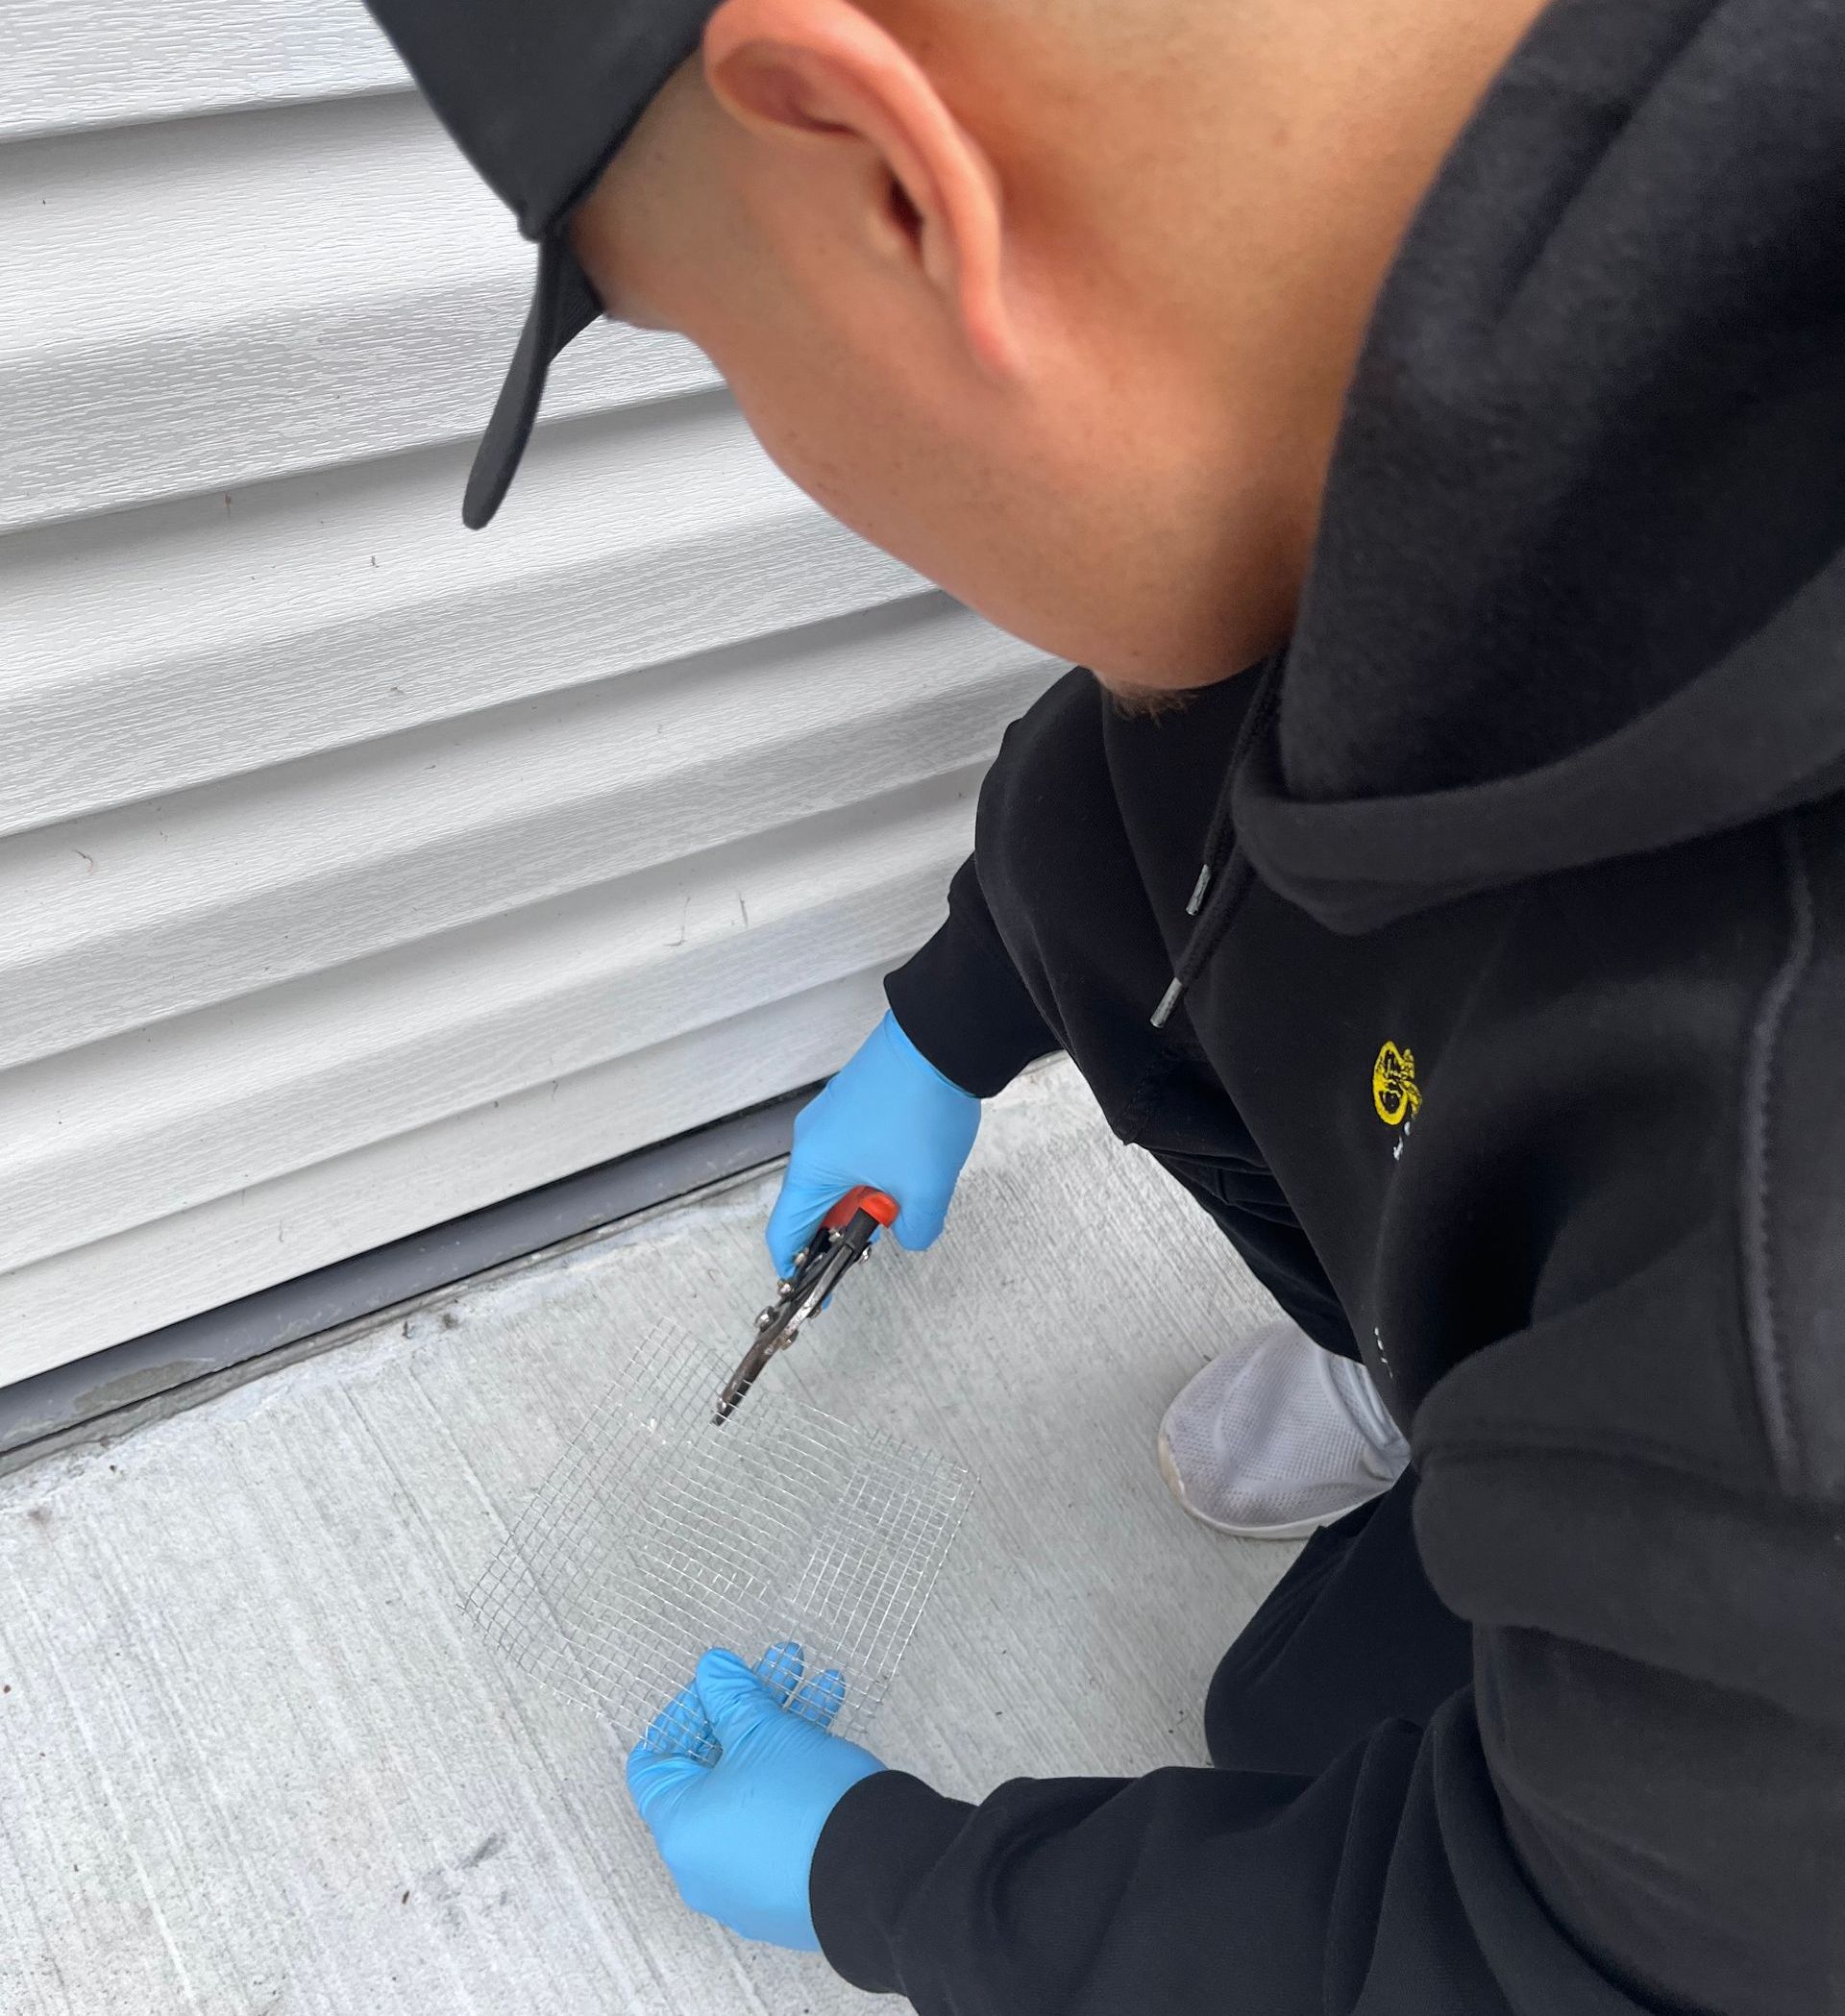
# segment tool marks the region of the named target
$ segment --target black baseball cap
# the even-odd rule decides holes
[[[671,73],[692,53],[718,0],[366,0],[449,134],[539,247],[536,284],[522,337],[476,457],[464,497],[463,523],[477,529],[492,519],[511,483],[537,415],[552,359],[603,310],[568,242],[567,223]]]

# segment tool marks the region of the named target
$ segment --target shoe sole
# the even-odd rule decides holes
[[[1309,1519],[1270,1527],[1242,1526],[1215,1519],[1199,1511],[1188,1498],[1163,1425],[1157,1438],[1157,1460],[1162,1478],[1182,1511],[1195,1522],[1221,1536],[1255,1541],[1282,1541],[1303,1539],[1381,1494],[1385,1487],[1366,1493],[1345,1506]]]

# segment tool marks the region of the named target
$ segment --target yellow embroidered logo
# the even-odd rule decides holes
[[[1422,1096],[1415,1078],[1415,1066],[1413,1052],[1387,1041],[1380,1051],[1373,1069],[1372,1087],[1375,1109],[1381,1120],[1392,1126],[1404,1123],[1419,1112]]]

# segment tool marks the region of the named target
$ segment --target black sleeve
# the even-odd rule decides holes
[[[1665,2010],[1730,2016],[1814,2016],[1845,2009],[1845,1535],[1836,1506],[1806,1505],[1644,1456],[1645,1426],[1611,1371],[1601,1405],[1635,1429],[1617,1455],[1571,1394],[1579,1355],[1659,1365],[1685,1347],[1717,1282],[1708,1260],[1625,1283],[1604,1301],[1480,1352],[1431,1396],[1417,1424],[1416,1540],[1432,1582],[1473,1630],[1475,1679],[1422,1726],[1387,1722],[1316,1776],[1168,1768],[1135,1781],[1016,1781],[971,1807],[896,1772],[855,1786],[823,1832],[812,1877],[815,1922],[829,1959],[859,1987],[902,1993],[930,2016],[1635,2016]]]
[[[927,1060],[962,1089],[983,1099],[1002,1090],[1027,1064],[1060,1047],[1007,954],[982,892],[976,859],[971,856],[952,880],[947,922],[909,961],[887,977],[885,994],[899,1025]]]
[[[1570,1998],[1570,1972],[1588,1993],[1600,1984],[1562,1943],[1510,1866],[1467,1695],[1459,1696],[1425,1732],[1405,1723],[1384,1725],[1317,1778],[1168,1768],[1137,1780],[1015,1782],[972,1807],[894,1771],[861,1782],[830,1818],[816,1856],[812,1890],[816,1925],[828,1959],[855,1986],[905,1994],[923,2016],[1493,2016],[1513,2008],[1554,2016],[1626,2016],[1627,2001]],[[1506,1966],[1550,1997],[1538,2004],[1507,1999]]]

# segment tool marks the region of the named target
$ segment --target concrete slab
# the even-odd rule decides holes
[[[682,1910],[627,1803],[619,1752],[594,1715],[534,1691],[471,1639],[458,1601],[602,1389],[626,1340],[666,1312],[740,1340],[768,1285],[759,1234],[774,1184],[759,1178],[657,1213],[401,1309],[344,1343],[100,1450],[55,1457],[0,1483],[0,2007],[16,2016],[823,2016],[866,2005],[818,1960],[750,1948]],[[1169,1391],[1268,1306],[1206,1221],[1151,1165],[1108,1138],[1079,1082],[1061,1065],[1032,1074],[995,1107],[944,1242],[928,1255],[879,1254],[836,1311],[775,1369],[826,1409],[950,1451],[981,1477],[981,1492],[873,1737],[886,1758],[969,1797],[1017,1774],[1127,1773],[1201,1758],[1197,1709],[1214,1661],[1291,1554],[1217,1540],[1176,1512],[1154,1471],[1151,1438]]]

